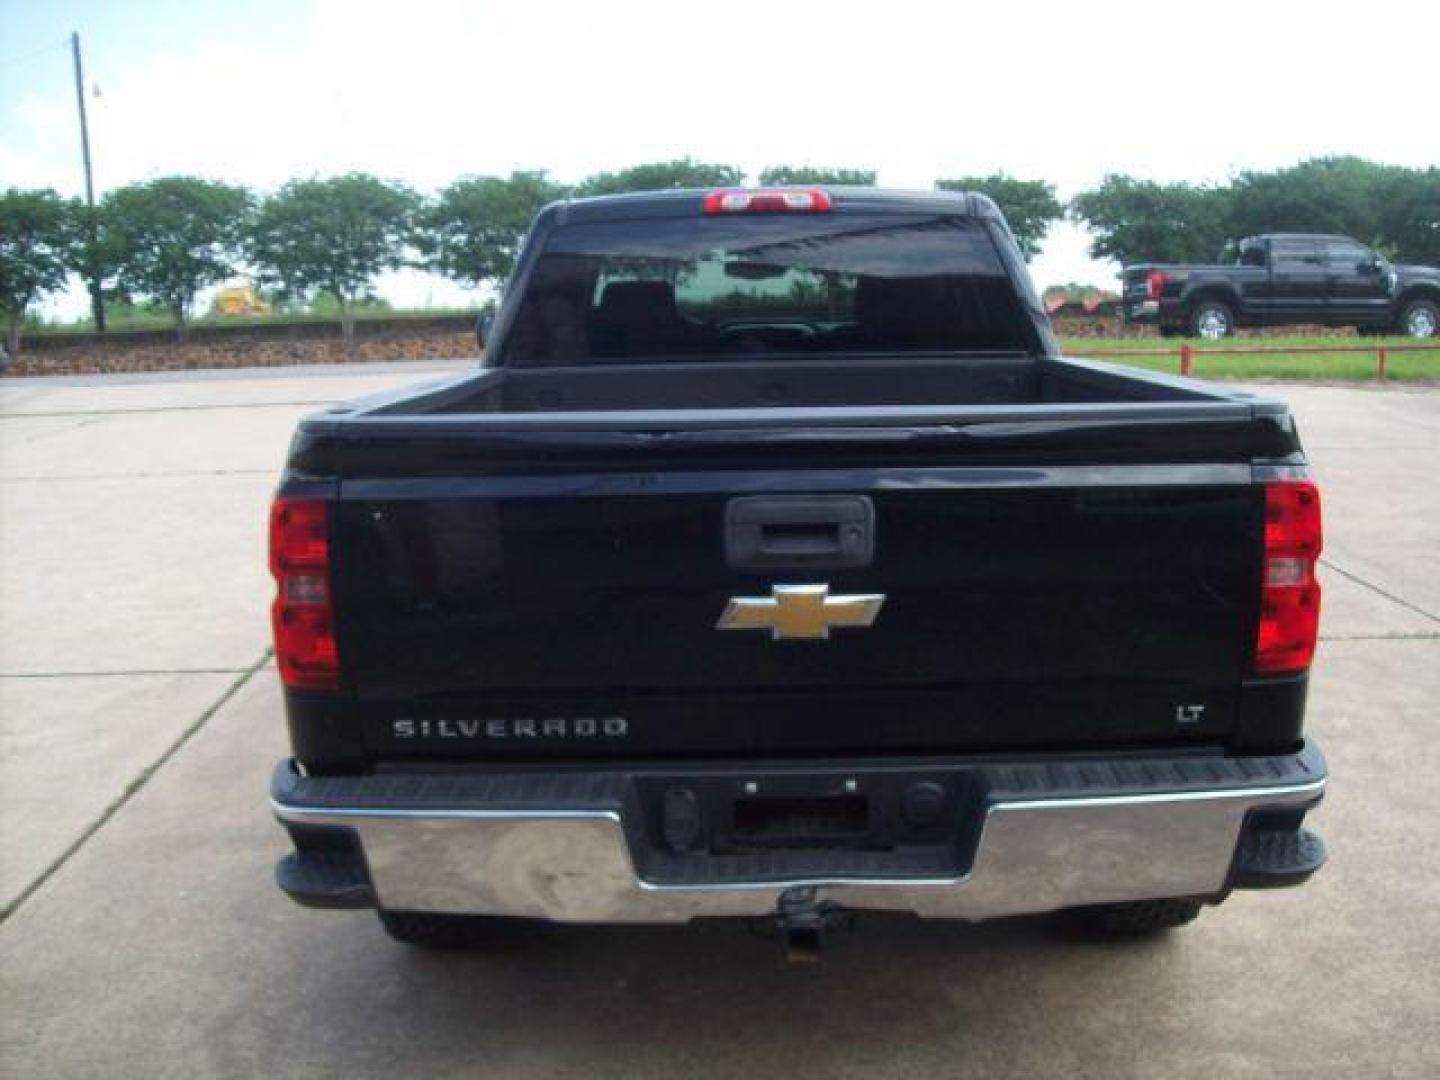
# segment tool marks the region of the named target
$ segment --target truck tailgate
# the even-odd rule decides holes
[[[595,469],[551,457],[524,475],[451,463],[443,483],[433,479],[434,462],[412,478],[396,465],[342,482],[337,517],[336,589],[341,654],[374,756],[508,757],[907,752],[1213,741],[1230,731],[1253,637],[1258,596],[1261,501],[1246,463],[969,465],[929,454],[924,463],[834,469],[778,453],[745,469],[652,453],[645,469]],[[775,506],[780,522],[799,499],[837,500],[870,507],[872,554],[863,564],[818,567],[801,555],[745,563],[727,543],[727,512],[738,498]],[[765,600],[784,584],[825,585],[831,594],[884,597],[871,626],[832,628],[827,639],[777,639],[766,629],[717,628],[731,600]]]

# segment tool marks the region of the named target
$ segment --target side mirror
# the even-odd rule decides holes
[[[1384,263],[1377,257],[1373,256],[1360,262],[1357,268],[1360,273],[1365,274],[1378,275],[1384,270]]]
[[[476,324],[476,336],[479,347],[483,350],[491,336],[495,316],[492,310],[481,315]]]

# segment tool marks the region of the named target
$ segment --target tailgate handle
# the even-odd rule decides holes
[[[733,498],[726,508],[725,543],[727,562],[733,567],[747,569],[851,567],[869,565],[874,555],[874,509],[870,498],[846,496],[772,497]]]

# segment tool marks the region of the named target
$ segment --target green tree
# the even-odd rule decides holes
[[[1108,176],[1100,186],[1073,199],[1070,212],[1094,233],[1091,254],[1123,261],[1199,261],[1212,258],[1224,239],[1274,232],[1336,233],[1351,236],[1394,257],[1424,261],[1440,261],[1440,169],[1409,169],[1349,156],[1313,159],[1272,171],[1243,171],[1222,188],[1153,183],[1124,176]]]
[[[1114,174],[1106,176],[1098,187],[1077,196],[1070,204],[1070,216],[1084,224],[1093,235],[1090,252],[1093,257],[1115,259],[1123,264],[1139,262],[1201,262],[1214,260],[1230,234],[1230,193],[1227,189],[1183,184],[1163,184]]]
[[[877,172],[873,170],[838,167],[777,165],[765,168],[760,174],[759,180],[762,185],[821,185],[826,184],[868,186],[876,186]]]
[[[544,205],[564,195],[565,189],[549,180],[544,170],[512,172],[509,177],[471,176],[460,178],[444,189],[422,215],[419,245],[427,257],[427,265],[437,273],[475,287],[484,283],[501,284],[511,274],[521,241],[533,217]]]
[[[1045,181],[1019,179],[1002,171],[988,176],[967,176],[937,180],[935,185],[939,190],[980,192],[994,200],[1004,215],[1022,253],[1027,261],[1037,255],[1052,224],[1064,217],[1064,207],[1057,198],[1054,187]]]
[[[74,239],[75,207],[50,189],[24,190],[11,187],[0,196],[0,307],[8,320],[7,349],[12,356],[18,354],[22,327],[27,309],[40,297],[63,287],[68,274]]]
[[[698,162],[687,157],[679,160],[641,164],[614,172],[602,172],[589,176],[576,187],[574,194],[579,197],[664,189],[724,187],[740,185],[746,176],[742,168],[730,165]]]
[[[225,280],[237,271],[241,243],[254,202],[246,188],[188,176],[169,176],[111,191],[103,200],[103,247],[113,258],[118,288],[125,296],[145,296],[161,302],[171,314],[180,339],[185,338],[196,295],[205,288]]]
[[[1387,185],[1386,198],[1379,214],[1379,244],[1398,259],[1440,267],[1440,166],[1424,170],[1407,169],[1392,177]]]
[[[69,267],[83,281],[91,303],[91,321],[98,332],[108,329],[108,311],[110,302],[124,297],[116,284],[117,270],[120,254],[115,231],[111,228],[105,206],[89,207],[78,201],[73,202],[74,232],[69,259]]]
[[[80,276],[90,299],[92,321],[97,332],[104,332],[107,328],[105,308],[114,277],[115,254],[102,207],[86,205],[76,200],[73,210],[75,225],[70,269]]]
[[[355,304],[370,294],[376,275],[408,265],[407,249],[412,240],[419,199],[410,189],[363,173],[352,173],[331,178],[292,180],[263,202],[253,224],[248,251],[262,281],[278,285],[286,295],[307,298],[323,292],[337,301],[344,339],[353,341]]]
[[[1385,203],[1389,200],[1395,181],[1408,170],[1376,164],[1356,157],[1316,158],[1290,167],[1268,172],[1250,171],[1240,172],[1230,184],[1229,223],[1234,236],[1284,231],[1346,234],[1371,245],[1383,241],[1381,222]]]
[[[1337,233],[1351,236],[1398,258],[1432,262],[1440,259],[1440,168],[1422,170],[1382,164],[1351,156],[1313,159],[1271,172],[1241,172],[1232,183],[1231,223],[1236,236],[1276,231]]]

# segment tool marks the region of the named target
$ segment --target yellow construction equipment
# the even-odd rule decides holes
[[[215,296],[213,304],[215,312],[223,316],[243,316],[269,313],[271,305],[258,295],[252,286],[238,286],[220,289]]]

